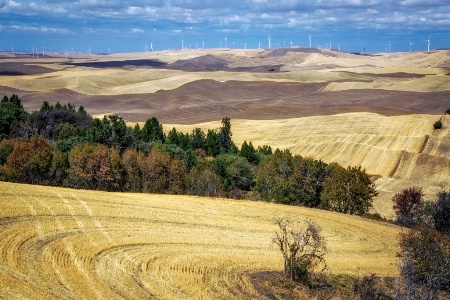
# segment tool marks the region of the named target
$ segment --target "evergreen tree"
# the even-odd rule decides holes
[[[199,128],[195,128],[190,135],[191,147],[193,150],[200,149],[204,149],[206,152],[206,145],[205,147],[206,138],[205,133]]]
[[[222,119],[222,126],[219,130],[217,136],[217,141],[219,144],[219,153],[223,154],[228,153],[237,153],[237,148],[232,140],[231,123],[230,118],[227,117]]]
[[[259,158],[255,149],[251,141],[248,145],[246,141],[245,140],[241,148],[240,155],[240,156],[245,157],[248,161],[249,162],[253,164],[257,164],[259,162]]]
[[[207,135],[206,134],[205,146],[207,155],[215,157],[215,156],[219,155],[221,150],[220,145],[218,139],[218,135],[216,131],[214,130],[210,130],[209,128]]]
[[[153,118],[147,120],[144,126],[141,131],[141,139],[145,142],[159,142],[163,143],[165,140],[162,124],[160,124],[158,120],[154,117],[151,117]]]
[[[17,95],[12,95],[9,99],[5,95],[0,102],[0,139],[10,136],[12,129],[18,129],[20,121],[24,121],[27,115],[21,103],[21,101]]]

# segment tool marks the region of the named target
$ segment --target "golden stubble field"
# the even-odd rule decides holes
[[[321,227],[329,249],[327,261],[331,273],[396,275],[398,227],[357,217],[318,210],[256,202],[181,196],[111,193],[26,185],[0,182],[0,298],[11,299],[255,299],[261,298],[250,283],[253,272],[282,269],[282,256],[270,242],[276,228],[273,217],[310,218]]]

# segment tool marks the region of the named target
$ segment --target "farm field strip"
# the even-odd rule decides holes
[[[281,254],[271,244],[271,239],[276,228],[273,222],[275,216],[310,218],[320,226],[327,241],[329,250],[327,257],[330,273],[397,275],[396,258],[398,227],[362,219],[357,217],[310,209],[277,205],[266,203],[182,196],[110,193],[25,185],[0,182],[0,281],[0,297],[12,298],[81,299],[117,299],[121,298],[134,299],[246,299],[260,297],[250,283],[250,273],[265,270],[280,270],[282,266]]]

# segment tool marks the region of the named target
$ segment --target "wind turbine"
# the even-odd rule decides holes
[[[74,50],[72,46],[72,58],[74,61]]]
[[[271,49],[271,37],[268,37],[268,48]]]
[[[390,54],[391,50],[391,42],[389,42],[388,47],[388,51]]]
[[[153,44],[151,41],[150,47],[150,51],[153,52]]]
[[[234,49],[235,42],[233,40],[233,47],[232,48]]]
[[[65,58],[67,61],[68,57],[68,53],[66,48],[65,53]]]
[[[429,40],[426,40],[428,44],[428,52],[430,52],[430,43],[431,33],[428,39]]]
[[[311,35],[309,33],[309,46],[311,49],[312,45]]]
[[[202,45],[203,47],[201,48],[205,49],[205,45],[204,47],[205,44],[203,40]]]
[[[227,48],[227,37],[225,37],[224,41],[225,39],[225,48]]]
[[[413,44],[411,41],[409,45],[410,50],[410,54],[412,51],[412,47],[411,47]]]
[[[181,43],[181,49],[183,52],[184,46],[184,41],[182,38]]]
[[[258,44],[258,49],[260,49],[260,41]]]
[[[244,46],[244,48],[247,49],[247,43],[245,41]]]
[[[148,46],[146,44],[145,47],[146,55],[148,52]]]
[[[34,45],[32,48],[32,56],[34,59]]]
[[[45,54],[44,47],[42,47],[42,55],[44,58]]]
[[[13,56],[15,56],[14,53],[14,48],[12,46],[11,51]]]

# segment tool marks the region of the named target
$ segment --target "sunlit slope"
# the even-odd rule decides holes
[[[272,217],[281,216],[312,218],[322,229],[329,248],[327,259],[330,271],[335,273],[366,274],[374,273],[392,275],[397,273],[396,264],[397,227],[350,216],[323,211],[264,203],[181,196],[109,193],[15,184],[0,182],[0,298],[13,299],[202,299],[254,299],[259,297],[250,282],[249,273],[264,270],[280,270],[282,266],[281,254],[270,244],[275,228]]]
[[[402,189],[414,185],[423,187],[427,195],[432,197],[442,183],[450,183],[450,116],[442,116],[443,128],[435,132],[433,125],[441,116],[425,115],[383,116],[377,114],[367,113],[348,113],[339,115],[310,117],[282,120],[232,120],[232,129],[234,142],[240,147],[244,141],[252,141],[255,147],[267,144],[273,148],[288,149],[293,153],[311,157],[329,162],[336,162],[345,166],[356,166],[361,165],[369,174],[382,176],[376,182],[380,195],[374,202],[375,211],[387,217],[391,217],[393,213],[391,199],[393,195]],[[190,132],[194,127],[209,128],[220,128],[220,122],[211,122],[191,126],[175,125],[166,125],[165,129],[169,130],[174,126],[179,130]]]

